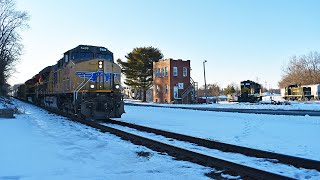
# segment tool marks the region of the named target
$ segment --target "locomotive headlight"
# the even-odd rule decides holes
[[[118,83],[116,86],[115,84],[115,89],[119,90],[120,89],[120,85]]]
[[[92,83],[90,86],[91,89],[94,89],[95,87],[94,83],[93,85]]]
[[[101,69],[103,68],[103,61],[98,61],[98,68]]]

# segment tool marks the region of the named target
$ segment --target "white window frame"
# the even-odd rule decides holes
[[[173,76],[178,76],[178,68],[177,67],[173,67]]]
[[[187,73],[188,75],[187,71],[187,67],[183,67],[183,77],[187,77]]]
[[[166,76],[165,75],[165,72],[163,67],[161,70],[162,70],[162,77]]]
[[[168,69],[169,68],[165,67],[165,76],[168,76]]]
[[[156,94],[160,93],[159,92],[159,87],[160,86],[156,85]]]

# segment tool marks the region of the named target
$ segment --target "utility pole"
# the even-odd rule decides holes
[[[206,81],[205,68],[205,63],[208,61],[206,60],[203,61],[204,77],[205,89],[206,105],[208,103],[207,98],[207,88]]]

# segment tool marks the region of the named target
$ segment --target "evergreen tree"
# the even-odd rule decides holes
[[[124,83],[129,86],[133,89],[140,89],[143,91],[143,95],[142,100],[144,103],[146,100],[146,91],[152,87],[153,81],[153,62],[156,62],[163,58],[163,56],[160,50],[151,46],[149,47],[142,47],[134,48],[132,52],[128,53],[125,57],[126,57],[127,61],[123,61],[120,59],[116,60],[120,65],[122,68],[122,72],[126,77],[126,79]]]
[[[226,89],[225,87],[224,94],[227,95],[228,95],[236,93],[236,90],[234,86],[232,85],[228,85]]]

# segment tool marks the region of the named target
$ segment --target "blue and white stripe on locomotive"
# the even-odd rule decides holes
[[[102,76],[106,77],[104,78],[105,82],[109,82],[111,79],[112,74],[114,75],[114,79],[117,80],[120,78],[120,73],[116,73],[104,72],[101,71],[93,72],[77,71],[76,74],[79,78],[83,78],[88,79],[92,82],[98,82],[100,78],[97,77],[102,77]]]

